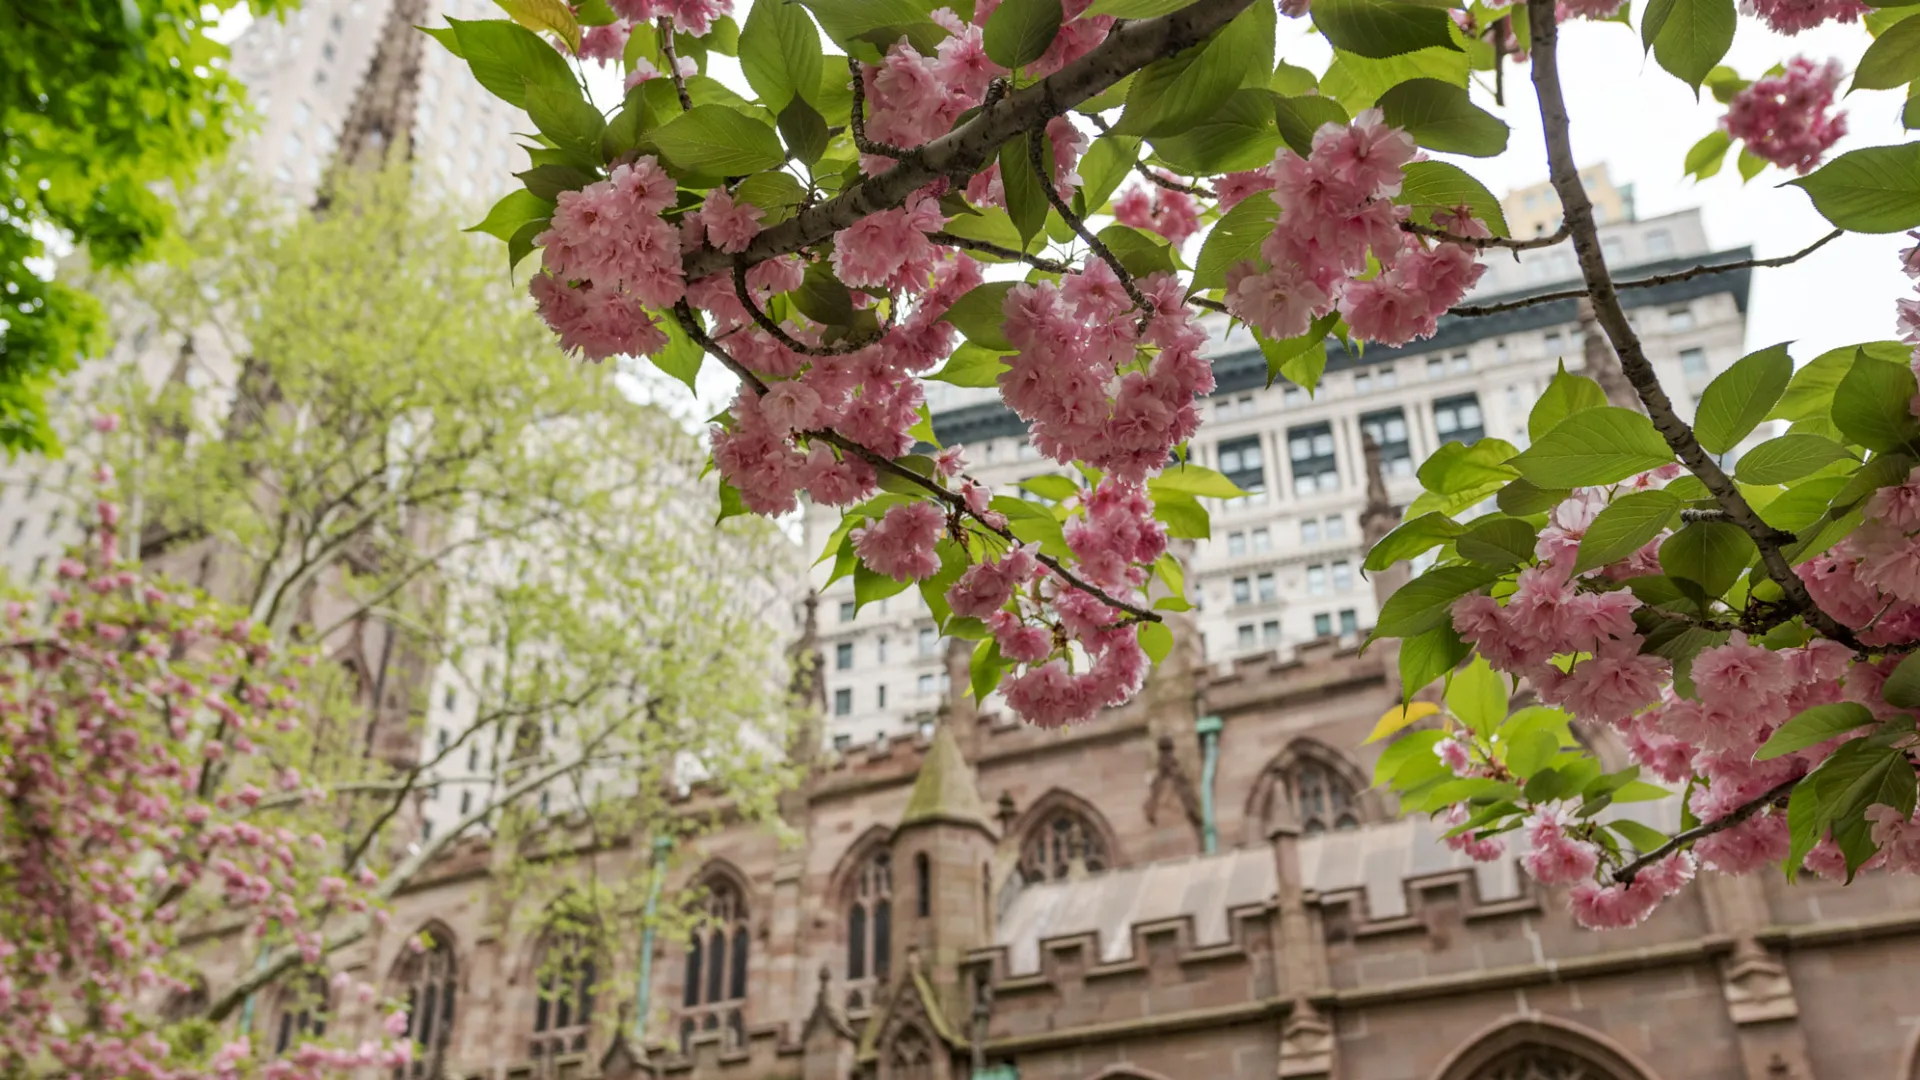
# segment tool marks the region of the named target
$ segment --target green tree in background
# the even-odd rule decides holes
[[[222,157],[231,142],[244,109],[241,84],[224,68],[227,49],[207,36],[220,14],[244,2],[258,15],[290,7],[284,0],[90,0],[0,0],[0,446],[11,452],[46,449],[55,444],[43,400],[51,381],[103,341],[102,314],[93,297],[49,276],[47,241],[57,236],[81,246],[96,266],[119,269],[150,255],[170,228],[170,214],[158,185],[187,179],[205,162]]]

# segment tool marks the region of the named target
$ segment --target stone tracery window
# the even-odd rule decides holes
[[[1523,1046],[1502,1054],[1473,1074],[1473,1080],[1618,1080],[1611,1071],[1561,1051],[1535,1046]]]
[[[1099,873],[1111,867],[1111,859],[1100,832],[1082,815],[1070,809],[1061,809],[1050,814],[1031,830],[1022,847],[1019,867],[1023,880],[1034,882],[1065,878],[1076,860],[1082,862],[1089,873]]]
[[[702,917],[688,941],[679,1028],[682,1053],[686,1052],[695,1032],[722,1031],[728,1049],[743,1045],[745,1038],[744,1006],[748,989],[750,938],[747,906],[738,888],[727,878],[717,877],[708,879]]]
[[[428,947],[420,952],[407,951],[396,963],[392,980],[396,995],[404,997],[407,1003],[408,1025],[407,1035],[415,1045],[411,1061],[393,1070],[394,1080],[436,1080],[443,1075],[455,1017],[456,993],[456,966],[449,934],[442,931],[428,931]]]
[[[916,1027],[908,1027],[897,1033],[888,1052],[888,1080],[932,1080],[935,1074],[933,1064],[933,1046],[925,1033]]]
[[[277,1057],[307,1039],[320,1039],[326,1032],[329,1006],[328,987],[324,978],[316,974],[304,980],[289,984],[280,996],[276,1018],[273,1023],[273,1053]]]
[[[1360,824],[1360,807],[1353,787],[1345,778],[1325,763],[1309,758],[1299,762],[1290,770],[1287,787],[1294,799],[1296,816],[1303,834],[1311,835],[1334,830],[1357,829]]]
[[[866,858],[851,883],[847,907],[848,947],[846,977],[850,984],[858,984],[870,979],[880,984],[888,980],[893,892],[891,854],[883,849],[875,851]],[[848,1008],[864,1008],[867,999],[859,985],[849,989]]]
[[[537,991],[529,1051],[529,1057],[550,1059],[561,1054],[585,1052],[592,1030],[598,974],[590,936],[583,931],[551,932],[542,949],[536,972]]]

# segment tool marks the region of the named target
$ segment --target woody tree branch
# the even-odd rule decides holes
[[[1730,521],[1752,537],[1768,575],[1817,632],[1851,646],[1855,637],[1817,606],[1782,552],[1783,534],[1762,520],[1733,482],[1701,445],[1690,427],[1677,414],[1627,317],[1603,257],[1591,204],[1580,179],[1570,139],[1570,123],[1557,68],[1557,26],[1555,0],[1528,0],[1532,37],[1532,78],[1544,129],[1551,181],[1559,198],[1595,314],[1657,431],[1690,472],[1701,480]]]

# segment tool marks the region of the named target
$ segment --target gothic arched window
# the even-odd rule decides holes
[[[1063,809],[1049,814],[1031,831],[1022,846],[1019,867],[1024,881],[1033,882],[1065,878],[1076,861],[1080,862],[1089,873],[1098,873],[1111,867],[1111,859],[1099,831],[1079,813]]]
[[[850,884],[847,905],[848,944],[846,977],[849,983],[858,983],[870,978],[883,983],[888,979],[891,929],[892,889],[891,854],[882,848],[873,852],[863,862]],[[849,1004],[854,1007],[854,999],[850,997]]]
[[[685,980],[682,991],[682,1017],[680,1027],[683,1043],[690,1041],[694,1031],[721,1031],[729,1047],[739,1045],[745,1038],[743,1005],[748,995],[751,938],[746,903],[738,888],[726,877],[711,877],[707,882],[699,919],[687,945]]]
[[[1291,771],[1288,787],[1294,796],[1296,816],[1303,834],[1312,835],[1329,831],[1359,828],[1360,822],[1360,808],[1352,785],[1336,771],[1320,761],[1307,759],[1298,763]]]
[[[442,930],[427,931],[428,946],[420,951],[408,951],[396,962],[392,979],[397,996],[403,996],[407,1003],[408,1025],[407,1035],[415,1045],[410,1062],[394,1069],[394,1080],[437,1080],[443,1073],[455,1015],[456,993],[456,969],[450,934]]]
[[[1524,1046],[1503,1053],[1473,1073],[1473,1080],[1617,1080],[1612,1072],[1583,1059],[1558,1050],[1535,1046]]]
[[[552,933],[543,946],[536,972],[537,993],[534,1008],[533,1038],[530,1043],[530,1056],[536,1058],[585,1052],[591,1034],[598,973],[589,937],[581,932]]]
[[[933,1064],[933,1046],[931,1040],[918,1027],[909,1027],[897,1032],[887,1054],[888,1070],[884,1080],[932,1080],[935,1074]]]
[[[317,974],[305,980],[289,984],[279,997],[276,1020],[273,1024],[273,1052],[277,1057],[307,1039],[320,1039],[326,1032],[329,1005],[327,982]]]

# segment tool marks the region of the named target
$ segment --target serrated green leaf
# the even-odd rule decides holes
[[[1529,414],[1528,422],[1529,439],[1536,441],[1542,439],[1565,419],[1577,412],[1605,407],[1607,403],[1605,391],[1592,379],[1568,373],[1563,361]]]
[[[1717,174],[1732,143],[1731,137],[1726,131],[1716,128],[1698,141],[1688,152],[1684,160],[1684,172],[1698,180],[1705,180]]]
[[[1395,563],[1413,558],[1464,533],[1465,529],[1445,515],[1438,513],[1429,513],[1403,522],[1379,541],[1367,554],[1363,568],[1374,573],[1388,569]]]
[[[1458,166],[1441,160],[1412,161],[1405,167],[1401,193],[1394,202],[1415,208],[1415,220],[1430,224],[1435,211],[1449,211],[1464,205],[1498,237],[1508,237],[1509,229],[1500,202],[1483,184]]]
[[[1434,758],[1433,748],[1446,734],[1437,730],[1408,732],[1388,745],[1376,761],[1373,779],[1375,786],[1390,785],[1400,770],[1411,763]]]
[[[1447,11],[1442,8],[1385,0],[1320,0],[1313,7],[1314,24],[1334,47],[1363,57],[1386,58],[1430,48],[1457,49]]]
[[[1226,271],[1239,262],[1260,263],[1260,243],[1272,233],[1280,209],[1270,198],[1256,195],[1240,201],[1214,225],[1203,242],[1196,260],[1192,286],[1196,290],[1224,287]]]
[[[1157,497],[1163,493],[1172,492],[1195,496],[1228,499],[1247,497],[1248,493],[1236,485],[1223,474],[1210,468],[1189,463],[1167,467],[1160,475],[1148,481],[1149,492]]]
[[[1156,622],[1141,623],[1138,633],[1138,641],[1152,663],[1158,665],[1171,653],[1174,643],[1174,637],[1167,624]]]
[[[1533,559],[1538,533],[1531,524],[1519,518],[1502,516],[1477,522],[1454,542],[1461,557],[1486,566],[1502,569],[1516,567]]]
[[[1806,191],[1817,209],[1830,223],[1849,231],[1867,233],[1894,233],[1920,226],[1920,142],[1900,145],[1871,147],[1847,152],[1812,173],[1787,182]]]
[[[1726,54],[1735,34],[1737,17],[1733,0],[1652,0],[1643,21],[1643,40],[1648,44],[1662,67],[1698,91],[1707,76]]]
[[[1645,415],[1626,409],[1606,405],[1571,414],[1511,461],[1523,476],[1542,488],[1564,488],[1609,484],[1673,461],[1673,453]]]
[[[1313,394],[1316,390],[1327,364],[1326,339],[1339,317],[1337,312],[1330,312],[1312,323],[1306,333],[1297,337],[1276,341],[1268,338],[1257,329],[1253,330],[1256,342],[1267,362],[1269,387],[1277,379],[1283,378]]]
[[[1747,355],[1712,380],[1702,394],[1696,413],[1695,430],[1700,442],[1711,453],[1724,454],[1746,437],[1773,409],[1792,379],[1793,367],[1786,343],[1782,343]]]
[[[1769,760],[1825,742],[1838,736],[1875,722],[1875,718],[1865,706],[1850,701],[1811,707],[1800,712],[1774,732],[1754,755],[1756,761]]]
[[[1403,129],[1420,145],[1431,150],[1477,157],[1493,157],[1505,151],[1509,133],[1507,124],[1471,103],[1467,90],[1445,81],[1422,78],[1399,83],[1381,96],[1378,102],[1388,123]]]
[[[1323,124],[1332,123],[1344,126],[1349,123],[1349,115],[1336,100],[1316,94],[1306,94],[1292,97],[1274,96],[1271,101],[1277,133],[1289,147],[1302,156],[1310,154],[1313,135]]]
[[[1903,709],[1920,709],[1920,653],[1914,653],[1904,657],[1882,687],[1882,698],[1890,704]]]
[[[1464,641],[1448,621],[1413,636],[1405,638],[1400,642],[1398,665],[1403,693],[1409,697],[1451,671],[1473,651]]]
[[[1063,14],[1061,0],[1004,0],[987,20],[983,32],[983,45],[988,57],[1001,66],[1010,69],[1022,68],[1040,58],[1052,43],[1062,24]]]
[[[1668,840],[1667,835],[1657,830],[1627,818],[1621,818],[1606,822],[1606,827],[1612,830],[1631,845],[1637,854],[1644,854],[1660,849]]]
[[[1823,436],[1807,434],[1788,434],[1761,443],[1740,457],[1737,466],[1737,475],[1741,483],[1761,485],[1785,483],[1811,474],[1836,461],[1851,458],[1845,448]]]
[[[1162,240],[1126,225],[1114,224],[1102,228],[1096,235],[1130,273],[1138,279],[1156,272],[1172,273],[1175,267],[1172,248]]]
[[[971,290],[950,306],[941,318],[961,331],[968,341],[996,353],[1009,353],[1015,351],[1013,344],[1005,337],[1003,328],[1005,299],[1017,282],[1003,281],[985,283]]]
[[[660,324],[668,339],[668,343],[662,350],[651,357],[652,362],[664,373],[683,383],[691,391],[697,394],[697,377],[706,355],[702,347],[688,337],[674,319],[662,319]]]
[[[1382,606],[1372,636],[1407,638],[1424,632],[1449,619],[1451,606],[1460,597],[1490,584],[1499,574],[1495,571],[1475,566],[1451,566],[1435,568],[1401,586]]]
[[[515,190],[499,200],[491,209],[483,221],[464,230],[468,232],[483,232],[507,241],[527,223],[544,221],[551,217],[554,207],[553,203],[539,198],[524,190]]]
[[[968,341],[953,352],[948,361],[939,371],[926,375],[926,379],[963,387],[992,387],[998,385],[998,376],[1009,369],[1002,354]]]
[[[1152,141],[1157,158],[1180,172],[1202,176],[1258,167],[1270,163],[1282,140],[1275,126],[1274,96],[1266,89],[1243,89],[1235,91],[1219,108],[1184,131],[1155,136]]]
[[[1183,132],[1211,115],[1241,87],[1265,85],[1274,59],[1276,20],[1271,0],[1257,0],[1206,40],[1178,54],[1152,62],[1135,74],[1124,113],[1114,129],[1124,135],[1153,136]]]
[[[1920,20],[1902,19],[1880,33],[1867,49],[1856,68],[1849,92],[1856,90],[1890,89],[1908,84],[1920,75]]]
[[[1508,715],[1509,690],[1505,676],[1493,670],[1484,657],[1476,657],[1473,662],[1454,674],[1445,693],[1447,709],[1481,737],[1490,737]]]
[[[1835,391],[1832,409],[1832,421],[1850,441],[1876,451],[1893,451],[1909,444],[1920,431],[1908,406],[1916,391],[1916,378],[1909,366],[1877,360],[1861,349],[1856,351],[1854,362]]]
[[[1007,210],[1020,236],[1023,245],[1039,233],[1045,224],[1050,206],[1040,177],[1036,174],[1029,156],[1028,143],[1031,134],[1023,132],[1003,144],[998,157]],[[1043,160],[1051,171],[1052,150],[1050,140],[1043,143]]]
[[[1659,534],[1673,518],[1680,506],[1679,500],[1668,492],[1654,489],[1619,495],[1597,515],[1580,542],[1574,569],[1576,574],[1608,564],[1633,554]]]
[[[583,97],[576,85],[561,90],[529,82],[524,93],[526,111],[537,128],[560,149],[578,152],[587,156],[588,161],[582,163],[600,164],[599,146],[606,123],[601,113]]]
[[[784,0],[755,0],[740,31],[738,49],[740,66],[749,84],[765,106],[777,114],[795,97],[814,98],[823,73],[824,57],[818,32],[803,6]]]
[[[1097,212],[1107,201],[1132,169],[1138,153],[1139,139],[1113,135],[1104,135],[1095,140],[1077,168],[1083,180],[1082,190],[1089,212]]]
[[[679,168],[706,175],[741,176],[778,167],[785,159],[785,152],[773,129],[723,105],[703,104],[670,119],[651,134],[652,141],[669,161]]]
[[[526,89],[529,84],[560,92],[581,93],[566,62],[554,48],[534,32],[509,20],[470,21],[448,18],[459,48],[459,55],[467,61],[477,81],[492,94],[516,108],[526,108]]]
[[[1670,576],[1689,580],[1700,586],[1707,597],[1721,597],[1757,553],[1753,541],[1743,529],[1726,522],[1705,521],[1688,523],[1662,543],[1659,555],[1662,568]]]

